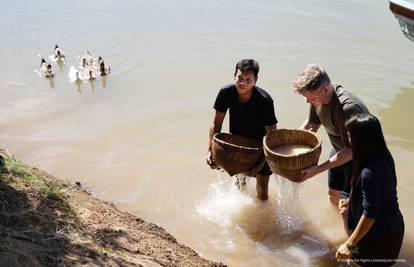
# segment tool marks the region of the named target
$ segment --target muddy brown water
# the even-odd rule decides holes
[[[297,145],[294,144],[290,145],[282,145],[271,148],[272,151],[278,154],[280,154],[284,156],[292,156],[300,154],[307,152],[312,149],[310,146],[302,145]]]
[[[7,148],[19,158],[60,177],[75,181],[80,181],[102,198],[117,203],[121,208],[164,227],[180,241],[190,246],[203,256],[235,266],[335,266],[331,255],[344,236],[340,219],[328,202],[326,191],[326,174],[300,185],[294,184],[283,178],[272,176],[270,183],[270,198],[266,203],[255,200],[255,180],[247,180],[246,190],[240,193],[234,185],[235,178],[230,178],[223,173],[210,170],[205,163],[207,133],[212,120],[214,99],[220,87],[232,81],[234,65],[239,58],[256,58],[261,66],[258,85],[266,89],[274,99],[279,128],[293,128],[301,125],[309,109],[301,96],[294,94],[290,88],[293,77],[309,63],[318,62],[326,67],[332,79],[359,96],[382,122],[387,141],[397,165],[399,203],[407,226],[399,266],[414,265],[414,232],[409,226],[414,224],[414,181],[411,168],[414,164],[414,45],[403,36],[385,1],[330,1],[326,0],[306,1],[205,1],[201,4],[188,1],[76,1],[57,3],[53,1],[4,1],[0,2],[0,59],[0,147]],[[74,84],[69,83],[68,73],[71,65],[76,66],[87,49],[94,57],[102,56],[113,71],[104,79]],[[43,56],[47,59],[56,43],[67,54],[67,63],[63,66],[52,65],[56,74],[53,80],[40,79],[35,72]],[[319,132],[323,142],[321,160],[326,160],[330,150],[329,141],[321,128]],[[223,131],[228,129],[227,119]]]

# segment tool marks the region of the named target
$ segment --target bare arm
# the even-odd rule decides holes
[[[214,164],[211,151],[213,138],[214,134],[217,133],[221,132],[222,126],[226,113],[216,111],[214,117],[213,124],[210,128],[209,132],[208,147],[208,152],[206,161],[209,166],[213,169],[217,169],[218,167]]]
[[[342,165],[346,163],[352,159],[352,149],[349,147],[345,147],[339,151],[326,161],[318,166],[319,172],[322,172]]]
[[[357,226],[351,235],[346,242],[352,246],[355,246],[368,232],[371,228],[375,221],[375,219],[367,217],[364,215],[362,215],[357,225]]]
[[[273,124],[273,125],[266,126],[265,124],[265,128],[266,132],[267,133],[272,130],[276,130],[277,128],[277,124]]]
[[[308,179],[313,177],[318,174],[325,171],[342,165],[352,159],[352,149],[349,147],[345,147],[339,151],[326,161],[320,165],[311,167],[303,171],[302,172],[303,176],[302,177],[302,182]]]
[[[371,228],[375,221],[375,219],[367,217],[364,215],[362,215],[357,225],[357,226],[350,236],[347,241],[340,246],[337,251],[335,256],[338,261],[343,260],[345,260],[350,257],[352,252],[351,249],[353,247],[366,235]]]
[[[315,132],[319,129],[320,125],[321,124],[317,124],[309,122],[308,120],[309,119],[305,120],[303,124],[302,124],[300,128],[302,129],[309,130]]]
[[[222,126],[226,113],[224,112],[225,113],[217,111],[216,110],[214,117],[213,123],[211,127],[210,126],[209,134],[208,149],[209,153],[211,151],[211,147],[214,134],[217,133],[221,132]]]

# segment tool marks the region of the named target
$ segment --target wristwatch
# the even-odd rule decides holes
[[[345,244],[348,250],[352,251],[355,247],[354,244],[353,246],[351,242],[345,242]]]

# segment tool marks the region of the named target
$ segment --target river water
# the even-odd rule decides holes
[[[386,1],[328,0],[301,1],[272,0],[187,1],[183,0],[155,1],[19,1],[2,0],[0,6],[0,147],[5,148],[22,160],[70,181],[80,181],[101,198],[114,202],[121,208],[164,227],[181,242],[190,246],[204,257],[234,266],[335,266],[333,259],[335,248],[345,237],[340,218],[327,200],[326,173],[299,186],[274,175],[270,182],[270,198],[266,203],[255,200],[255,180],[249,180],[245,192],[236,191],[233,179],[222,173],[210,170],[205,163],[208,129],[212,121],[214,99],[220,87],[233,81],[234,64],[241,58],[256,58],[261,66],[258,84],[273,96],[280,129],[299,127],[307,115],[307,106],[303,98],[290,90],[292,78],[309,63],[317,62],[325,67],[333,80],[358,95],[381,120],[389,147],[396,161],[399,203],[406,222],[406,232],[399,266],[414,266],[414,231],[410,228],[414,223],[414,181],[411,168],[414,163],[414,44],[404,37]],[[94,57],[102,56],[113,71],[107,78],[75,85],[68,81],[69,67],[78,65],[79,58],[88,49]],[[57,43],[66,54],[68,60],[63,67],[52,64],[57,76],[52,80],[39,78],[34,71],[38,68],[42,57],[48,58]],[[323,140],[322,161],[327,158],[331,146],[322,128],[319,133]]]

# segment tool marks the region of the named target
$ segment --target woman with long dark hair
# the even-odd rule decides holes
[[[386,145],[380,123],[375,116],[368,114],[359,114],[347,121],[346,126],[352,149],[353,163],[352,187],[349,201],[347,226],[349,229],[350,235],[346,242],[339,247],[336,253],[336,260],[344,261],[351,257],[354,262],[362,266],[389,266],[394,264],[398,258],[404,235],[404,222],[398,203],[396,186],[397,182],[394,161]]]

